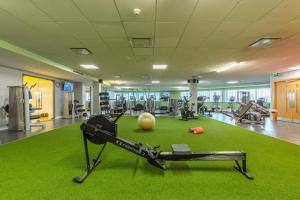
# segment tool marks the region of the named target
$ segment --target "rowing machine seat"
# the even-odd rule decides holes
[[[173,144],[171,145],[173,154],[178,155],[187,154],[191,154],[192,152],[188,145],[186,144]]]

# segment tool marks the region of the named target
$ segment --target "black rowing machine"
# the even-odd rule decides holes
[[[97,115],[90,118],[87,122],[82,124],[80,128],[81,128],[83,135],[84,145],[86,160],[86,171],[84,175],[80,177],[76,177],[72,180],[77,183],[82,183],[89,175],[101,162],[100,158],[102,154],[107,142],[111,143],[146,159],[152,165],[161,169],[166,169],[165,162],[168,161],[215,161],[232,160],[236,162],[234,168],[241,173],[248,179],[254,179],[247,171],[246,162],[246,153],[241,151],[225,151],[203,152],[192,152],[188,145],[184,144],[172,144],[172,152],[162,152],[157,150],[159,146],[154,147],[152,146],[133,142],[118,136],[117,125],[117,120],[124,114],[122,113],[115,119],[112,118],[106,115]],[[102,145],[99,153],[91,165],[88,146],[88,141],[94,144]]]

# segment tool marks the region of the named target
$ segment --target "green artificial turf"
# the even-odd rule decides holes
[[[261,199],[300,199],[300,147],[295,145],[240,128],[205,118],[185,122],[171,117],[163,117],[157,118],[157,124],[155,130],[146,132],[137,129],[136,118],[132,117],[123,117],[119,122],[119,135],[133,140],[155,145],[160,144],[162,150],[170,150],[170,145],[174,143],[188,143],[193,150],[207,151],[212,150],[245,150],[248,154],[248,166],[249,172],[255,179],[250,181],[233,169],[233,162],[229,161],[209,162],[171,162],[167,165],[168,169],[163,171],[148,164],[144,159],[108,143],[103,155],[103,162],[90,176],[83,184],[76,184],[72,182],[72,178],[83,174],[85,166],[82,137],[78,123],[43,134],[9,144],[0,146],[0,199],[52,199],[115,199],[119,200],[126,199],[170,199],[174,200],[193,199]],[[201,125],[205,128],[205,133],[201,135],[193,135],[187,132],[188,128]],[[100,147],[92,145],[91,153],[95,155]]]

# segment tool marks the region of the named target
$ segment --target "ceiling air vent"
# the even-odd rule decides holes
[[[88,55],[93,53],[88,49],[86,48],[71,48],[69,49],[75,53],[75,54],[80,55]]]
[[[152,38],[132,38],[131,41],[130,41],[133,48],[152,48],[153,46],[153,42]]]
[[[269,45],[270,44],[274,42],[275,41],[281,40],[283,38],[275,37],[264,37],[262,38],[261,38],[250,44],[249,47],[254,48],[261,46]]]

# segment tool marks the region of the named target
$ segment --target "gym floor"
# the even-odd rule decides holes
[[[123,117],[119,122],[119,135],[134,141],[147,143],[153,145],[161,144],[161,150],[170,151],[170,145],[178,143],[188,144],[193,150],[198,151],[243,150],[247,152],[249,173],[256,179],[250,181],[233,169],[233,162],[229,161],[209,162],[171,162],[167,164],[168,169],[164,171],[158,169],[148,164],[144,159],[110,144],[106,148],[103,154],[101,165],[97,168],[83,184],[79,185],[72,182],[72,178],[83,174],[85,167],[85,161],[83,149],[82,135],[79,128],[80,122],[8,144],[0,145],[1,180],[0,187],[5,193],[0,193],[0,199],[135,199],[231,199],[300,199],[300,171],[298,171],[300,150],[299,146],[242,128],[207,118],[202,117],[197,120],[184,121],[171,117],[157,117],[157,124],[155,130],[146,132],[137,128],[136,117]],[[205,128],[205,133],[201,135],[194,135],[187,132],[188,127],[194,127],[200,125]],[[90,153],[94,155],[98,152],[100,146],[90,145],[91,149]]]
[[[31,132],[28,133],[15,131],[8,131],[6,127],[6,129],[0,131],[0,144],[4,144],[18,140],[29,137],[39,134],[58,128],[74,123],[77,119],[74,120],[70,119],[66,119],[58,118],[60,119],[55,119],[47,121],[41,122],[46,125],[45,128],[35,127],[33,127]]]
[[[257,124],[236,124],[234,119],[231,118],[221,113],[212,113],[212,118],[219,121],[225,122],[229,124],[236,125],[240,127],[245,128],[249,130],[258,132],[267,135],[296,144],[300,145],[300,124],[298,123],[293,123],[281,121],[276,121],[269,119],[271,118],[266,118],[265,124],[261,125]]]
[[[225,122],[229,124],[236,125],[245,128],[249,130],[258,132],[267,135],[296,144],[300,145],[300,134],[299,132],[300,128],[300,124],[296,123],[292,123],[280,121],[274,121],[268,118],[266,119],[266,123],[263,125],[236,124],[233,119],[221,113],[212,113],[212,118],[219,121]],[[0,144],[5,144],[17,140],[35,135],[46,132],[50,130],[74,123],[74,121],[67,119],[57,119],[45,122],[43,122],[47,125],[45,129],[38,128],[34,128],[34,129],[31,133],[15,132],[10,132],[6,130],[4,131],[0,131]]]

